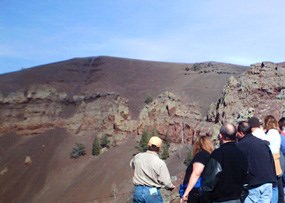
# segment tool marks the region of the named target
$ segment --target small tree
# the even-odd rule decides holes
[[[148,104],[149,104],[153,101],[153,97],[151,96],[147,96],[146,100],[145,98],[145,103]]]
[[[169,134],[167,131],[165,138],[165,144],[169,150],[170,144],[170,139]]]
[[[161,154],[161,158],[165,160],[166,159],[169,157],[170,139],[168,132],[167,132],[165,136],[165,139]]]
[[[99,155],[100,153],[100,145],[99,140],[97,136],[96,135],[93,142],[92,151],[92,155],[95,156]]]
[[[140,152],[145,152],[147,149],[147,145],[149,140],[151,136],[151,135],[148,131],[144,130],[141,137],[139,144],[138,149]]]
[[[105,134],[101,139],[101,147],[104,148],[104,147],[109,148],[110,146],[110,142],[107,135]]]
[[[189,165],[193,157],[192,150],[189,150],[188,154],[185,160],[184,159],[184,163],[187,167]]]
[[[85,147],[84,145],[80,143],[76,143],[76,145],[72,150],[71,154],[70,155],[71,158],[78,158],[80,156],[84,156],[86,154]]]
[[[169,149],[166,144],[166,142],[163,146],[161,155],[161,159],[165,160],[166,159],[169,157],[169,150],[168,152]]]

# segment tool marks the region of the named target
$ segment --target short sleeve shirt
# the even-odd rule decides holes
[[[203,164],[205,167],[209,159],[210,155],[211,154],[204,150],[203,150],[199,152],[198,152],[192,160],[186,170],[186,172],[183,183],[184,185],[188,183],[193,170],[193,164],[198,162],[199,163]]]

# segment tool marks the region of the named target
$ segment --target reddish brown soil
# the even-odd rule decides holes
[[[218,100],[221,95],[223,87],[227,82],[230,75],[238,75],[244,71],[246,67],[231,64],[217,63],[220,69],[215,71],[216,67],[212,68],[213,71],[202,73],[198,71],[194,72],[190,70],[194,64],[176,63],[168,63],[156,62],[128,59],[109,57],[91,57],[87,58],[81,58],[69,60],[27,69],[9,74],[0,75],[0,90],[4,95],[20,89],[25,90],[30,86],[34,84],[47,84],[70,94],[76,94],[85,92],[94,93],[100,93],[113,92],[118,93],[129,100],[129,105],[133,117],[137,117],[139,112],[142,108],[147,97],[148,96],[156,97],[164,91],[169,91],[180,97],[186,104],[192,102],[198,102],[201,106],[203,115],[207,112],[211,103]],[[190,71],[184,70],[188,67]]]
[[[76,136],[68,134],[64,129],[55,129],[42,134],[26,137],[22,137],[12,134],[0,135],[0,172],[7,170],[0,177],[0,203],[15,202],[47,203],[54,202],[62,203],[83,202],[113,202],[112,191],[118,190],[118,202],[125,202],[131,196],[132,186],[132,172],[128,163],[136,151],[134,138],[130,137],[127,142],[118,147],[109,150],[96,158],[91,155],[91,149],[94,136]],[[215,102],[220,97],[222,90],[230,75],[229,73],[210,72],[206,73],[192,72],[188,74],[184,67],[192,67],[192,64],[163,63],[105,57],[75,59],[28,69],[9,74],[0,75],[0,91],[4,96],[14,91],[21,90],[26,90],[32,85],[46,84],[52,86],[60,91],[64,91],[71,95],[86,92],[94,92],[98,93],[115,92],[128,99],[133,118],[137,116],[147,96],[156,96],[165,91],[170,91],[181,98],[185,104],[196,101],[202,106],[202,113],[206,114],[211,102]],[[178,174],[185,170],[185,166],[182,164],[183,160],[180,156],[175,155],[167,161],[172,176]],[[84,143],[87,147],[87,155],[78,159],[70,159],[69,154],[76,142]],[[246,69],[243,67],[226,64],[221,64],[224,70],[237,76]],[[24,165],[25,156],[31,156],[32,161],[31,165]]]

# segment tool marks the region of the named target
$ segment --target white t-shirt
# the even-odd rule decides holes
[[[267,133],[268,141],[270,142],[270,146],[269,146],[271,150],[272,154],[279,153],[280,151],[281,142],[281,138],[279,132],[275,129],[270,129]]]
[[[264,130],[260,128],[256,128],[252,133],[254,136],[260,139],[264,140],[269,141],[269,139],[267,135],[265,134]]]

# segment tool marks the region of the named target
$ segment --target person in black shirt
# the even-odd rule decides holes
[[[182,197],[182,201],[186,201],[189,203],[201,203],[203,202],[201,194],[201,179],[200,177],[202,173],[204,168],[208,161],[210,156],[210,154],[214,149],[213,143],[210,137],[204,136],[202,136],[198,138],[198,139],[194,144],[192,154],[194,158],[192,160],[186,170],[185,176],[184,178],[183,185],[187,185],[187,187]]]
[[[252,135],[250,130],[251,126],[246,121],[242,121],[238,123],[237,136],[239,140],[237,145],[240,150],[246,155],[248,162],[248,180],[247,184],[248,194],[244,202],[246,203],[267,202],[271,202],[272,192],[272,186],[276,184],[277,179],[276,178],[275,168],[273,156],[268,145],[268,143]]]
[[[210,156],[210,160],[207,164],[202,176],[202,187],[206,194],[207,198],[209,202],[218,202],[239,203],[241,202],[240,198],[243,190],[243,186],[246,182],[247,178],[247,171],[248,167],[247,160],[245,156],[237,147],[235,142],[236,136],[236,130],[234,125],[228,123],[221,126],[219,137],[221,145],[218,149],[214,150]]]

